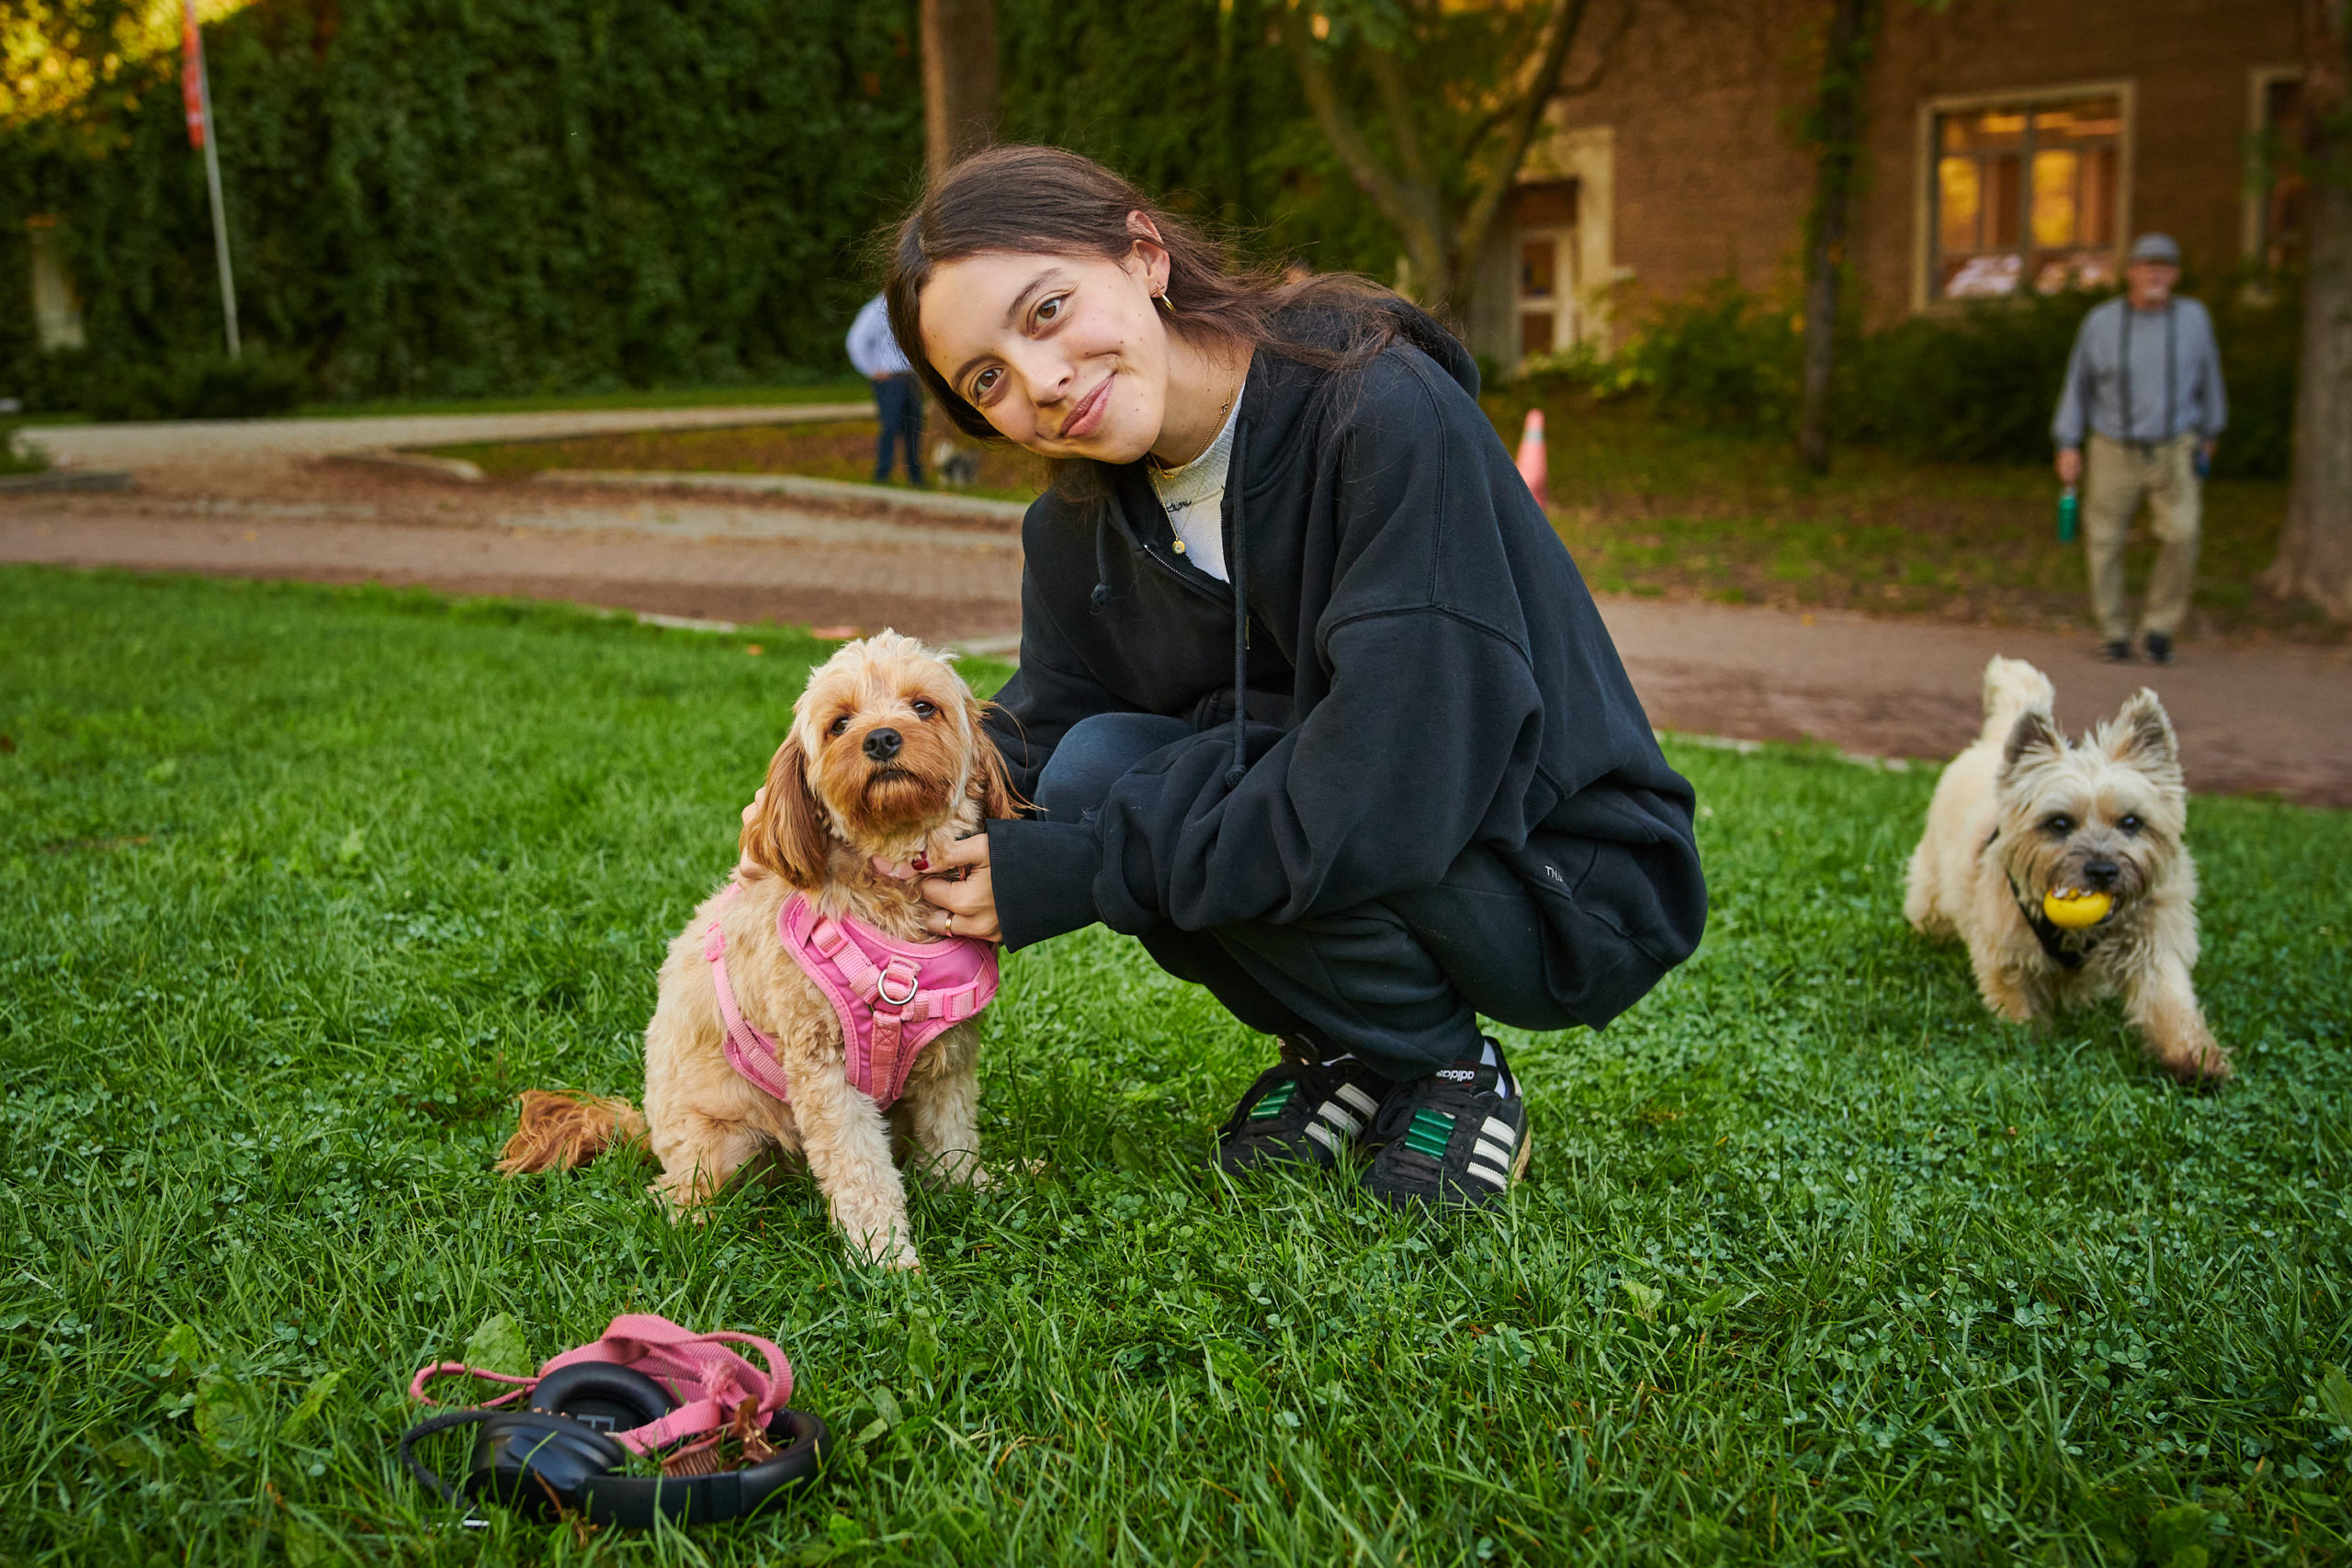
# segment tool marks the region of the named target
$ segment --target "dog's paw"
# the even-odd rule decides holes
[[[661,1204],[666,1218],[673,1224],[691,1224],[699,1226],[707,1223],[709,1216],[706,1197],[694,1183],[687,1181],[674,1183],[665,1177],[650,1184],[646,1190]]]
[[[2234,1069],[2227,1054],[2217,1043],[2209,1040],[2165,1054],[2162,1063],[2178,1082],[2189,1087],[2218,1088],[2233,1078]]]
[[[917,1250],[910,1238],[900,1234],[893,1233],[862,1244],[853,1241],[850,1248],[866,1265],[885,1271],[897,1272],[919,1272],[923,1267]]]

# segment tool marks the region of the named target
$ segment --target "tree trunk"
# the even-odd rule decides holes
[[[1878,0],[1834,0],[1811,132],[1818,146],[1815,202],[1810,228],[1804,319],[1803,398],[1798,434],[1800,458],[1815,473],[1826,473],[1830,459],[1829,415],[1835,364],[1839,288],[1860,148],[1861,101]]]
[[[2261,580],[2271,592],[2312,602],[2335,618],[2352,619],[2352,189],[2341,163],[2347,151],[2345,30],[2342,0],[2302,0],[2305,60],[2301,111],[2304,126],[2303,164],[2308,184],[2308,255],[2288,516],[2278,556]]]
[[[999,58],[993,0],[921,0],[920,20],[922,76],[925,97],[926,167],[934,181],[964,156],[993,140],[999,110]]]

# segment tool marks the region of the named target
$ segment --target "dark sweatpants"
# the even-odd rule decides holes
[[[1394,1080],[1419,1079],[1450,1061],[1478,1056],[1482,1043],[1477,1014],[1529,1030],[1561,1030],[1577,1023],[1546,988],[1545,931],[1529,891],[1492,852],[1474,845],[1454,862],[1438,885],[1284,925],[1255,921],[1203,931],[1184,931],[1164,922],[1141,937],[1148,953],[1169,973],[1205,987],[1251,1030],[1309,1041],[1329,1056],[1350,1050]],[[1183,720],[1152,715],[1104,714],[1080,721],[1056,748],[1035,787],[1036,805],[1053,819],[1078,823],[1098,811],[1114,782],[1149,754],[1193,732]]]

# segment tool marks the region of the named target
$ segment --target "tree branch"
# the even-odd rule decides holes
[[[1402,231],[1408,231],[1418,220],[1394,176],[1385,169],[1340,102],[1338,87],[1326,62],[1317,55],[1306,17],[1295,1],[1275,6],[1276,21],[1295,62],[1309,108],[1351,178],[1389,221]]]
[[[1544,45],[1522,96],[1507,118],[1508,137],[1503,149],[1464,213],[1456,235],[1457,255],[1476,256],[1483,248],[1497,214],[1540,127],[1545,107],[1557,88],[1590,0],[1554,0]]]

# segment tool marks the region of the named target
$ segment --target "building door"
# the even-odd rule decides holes
[[[1521,359],[1564,351],[1577,342],[1577,186],[1573,180],[1521,186],[1515,194],[1514,303]]]

